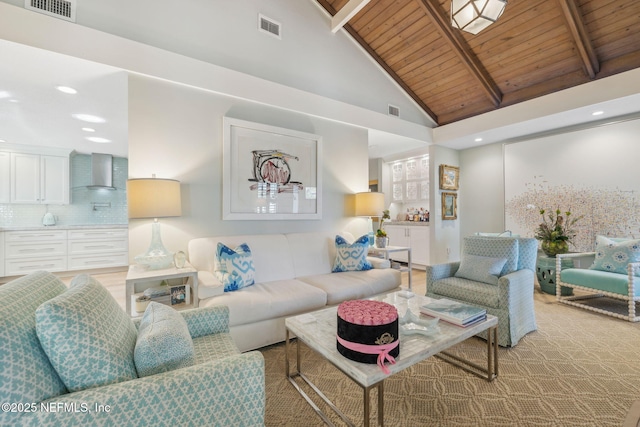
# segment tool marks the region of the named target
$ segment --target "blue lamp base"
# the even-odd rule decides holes
[[[152,238],[151,243],[146,252],[134,258],[137,263],[144,266],[149,269],[153,270],[158,269],[169,268],[173,263],[173,254],[164,247],[161,239],[160,224],[156,218],[152,225]]]

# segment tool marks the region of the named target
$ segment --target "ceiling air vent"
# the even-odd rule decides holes
[[[400,114],[399,107],[394,106],[390,104],[388,106],[388,114],[392,116],[399,117]]]
[[[263,32],[267,33],[281,40],[281,24],[263,15],[259,14],[258,17],[258,29]]]
[[[31,10],[51,16],[73,22],[76,20],[76,0],[25,0],[25,8]]]

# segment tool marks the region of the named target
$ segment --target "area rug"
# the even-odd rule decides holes
[[[541,293],[538,289],[534,296],[538,330],[527,335],[512,349],[499,348],[499,377],[490,383],[436,358],[432,358],[385,380],[384,405],[384,420],[386,426],[581,426],[620,426],[634,400],[640,399],[640,325],[557,303],[554,296]],[[320,426],[324,423],[285,378],[284,345],[280,344],[262,349],[266,365],[266,426]],[[362,389],[314,352],[303,345],[303,372],[357,425],[362,425]],[[486,342],[477,337],[453,347],[452,351],[484,365]],[[345,424],[316,397],[316,402],[337,426]],[[372,390],[372,406],[371,425],[377,425],[376,392]]]

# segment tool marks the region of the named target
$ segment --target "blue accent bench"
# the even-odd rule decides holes
[[[620,259],[620,267],[612,271],[605,271],[598,269],[572,268],[561,270],[562,260],[587,257],[593,257],[597,260],[601,255],[596,244],[596,252],[562,254],[556,255],[556,299],[561,303],[578,307],[633,322],[640,322],[640,316],[636,315],[636,302],[640,300],[640,262],[626,262]],[[627,314],[623,314],[603,308],[593,306],[582,302],[588,299],[597,297],[608,297],[626,302],[628,307]],[[581,291],[588,295],[569,297],[561,294],[562,287],[566,287]],[[631,239],[615,238],[610,240],[619,243],[631,242]],[[621,269],[627,271],[621,274]]]

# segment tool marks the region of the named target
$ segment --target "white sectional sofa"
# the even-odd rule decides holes
[[[285,337],[284,318],[334,305],[346,300],[365,298],[378,294],[397,290],[402,282],[400,272],[389,267],[388,261],[375,258],[369,258],[374,266],[372,270],[331,273],[336,253],[335,244],[336,233],[352,239],[344,233],[314,232],[304,233],[227,236],[197,238],[190,241],[188,247],[189,262],[198,270],[200,307],[227,305],[230,312],[229,324],[232,337],[242,352],[283,341]],[[255,284],[233,292],[224,292],[223,287],[214,274],[215,255],[218,241],[233,249],[244,242],[250,247],[255,267]]]

